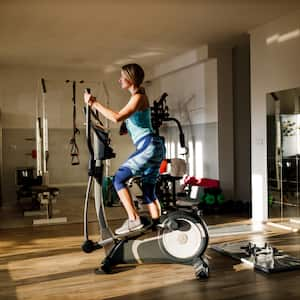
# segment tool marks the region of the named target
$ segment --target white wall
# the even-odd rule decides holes
[[[184,125],[202,124],[207,123],[217,122],[218,118],[217,111],[217,64],[216,59],[210,59],[184,68],[162,76],[152,81],[147,90],[149,95],[150,99],[157,99],[163,92],[167,92],[168,96],[167,101],[169,108],[170,115],[178,119]]]
[[[300,86],[300,61],[299,57],[300,49],[300,37],[282,42],[276,42],[269,44],[266,43],[266,39],[277,34],[282,35],[300,28],[300,11],[297,11],[292,14],[281,18],[251,31],[251,121],[252,131],[251,135],[252,143],[252,212],[254,221],[265,221],[268,217],[267,194],[267,161],[266,120],[267,113],[266,108],[266,94],[270,92],[293,88]]]
[[[233,88],[232,55],[232,45],[225,46],[223,45],[211,45],[209,48],[209,56],[217,58],[217,82],[218,100],[217,104],[218,108],[218,148],[219,154],[218,158],[219,170],[219,176],[222,189],[226,199],[231,200],[234,198],[234,139],[233,116]]]

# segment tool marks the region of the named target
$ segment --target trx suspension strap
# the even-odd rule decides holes
[[[73,81],[73,86],[72,84],[73,91],[73,95],[72,99],[73,103],[73,135],[70,141],[71,147],[71,153],[70,151],[71,159],[71,164],[74,165],[78,165],[80,164],[79,155],[79,150],[78,146],[76,142],[76,134],[80,134],[80,132],[78,128],[76,126],[76,81]]]

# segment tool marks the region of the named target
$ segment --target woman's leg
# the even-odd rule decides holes
[[[134,204],[130,193],[127,187],[126,182],[132,177],[137,174],[141,173],[144,168],[144,166],[149,159],[147,155],[145,155],[145,149],[149,146],[152,139],[149,135],[137,144],[137,149],[134,153],[130,155],[126,162],[119,168],[114,177],[113,183],[115,188],[124,207],[128,215],[129,220],[133,220],[140,219]]]
[[[147,204],[150,215],[152,219],[159,219],[161,215],[161,207],[159,202],[158,199],[157,199],[152,202],[148,204]]]
[[[135,220],[139,218],[139,216],[136,209],[134,204],[130,193],[127,188],[123,188],[118,191],[118,195],[128,215],[129,220]]]
[[[153,225],[158,225],[161,214],[161,208],[159,200],[157,198],[155,191],[156,187],[156,183],[151,183],[143,182],[142,186],[144,199],[147,204],[148,209],[152,220]]]
[[[144,226],[141,221],[133,203],[131,195],[126,185],[127,180],[132,177],[133,174],[129,168],[123,166],[117,171],[114,177],[113,183],[115,188],[124,207],[127,213],[128,218],[123,224],[123,225],[115,230],[115,234],[125,234],[131,231],[138,230]]]
[[[144,197],[144,199],[147,204],[149,212],[154,224],[158,223],[161,215],[161,206],[159,201],[156,195],[156,184],[159,173],[160,166],[162,161],[165,157],[165,150],[164,141],[159,137],[153,137],[152,144],[153,145],[152,154],[149,158],[150,163],[148,165],[145,169],[143,173],[143,179],[142,186]]]

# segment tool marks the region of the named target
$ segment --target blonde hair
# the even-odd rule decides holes
[[[127,64],[123,66],[121,68],[125,77],[133,83],[136,87],[140,87],[144,79],[144,72],[143,68],[139,65],[135,63],[130,63],[132,64]]]

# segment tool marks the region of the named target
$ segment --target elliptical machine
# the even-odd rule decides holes
[[[186,208],[180,208],[176,211],[168,212],[163,213],[159,224],[154,230],[151,221],[147,218],[141,217],[144,226],[141,230],[121,235],[115,235],[109,227],[106,218],[101,188],[103,176],[103,164],[106,159],[110,159],[116,156],[111,148],[109,137],[102,123],[99,119],[97,114],[87,105],[85,109],[86,119],[86,133],[87,143],[90,155],[88,172],[89,176],[85,199],[84,212],[84,236],[85,240],[82,246],[82,250],[87,253],[91,253],[95,250],[104,248],[106,256],[95,273],[112,273],[114,267],[121,264],[164,263],[179,263],[194,266],[196,279],[207,278],[209,274],[209,269],[208,262],[204,255],[209,239],[207,227],[201,216],[201,213],[197,207]],[[97,242],[90,240],[88,234],[88,204],[92,183],[94,183],[95,197],[95,203],[101,238],[101,240]],[[92,144],[91,129],[93,129],[94,135],[94,140]]]

